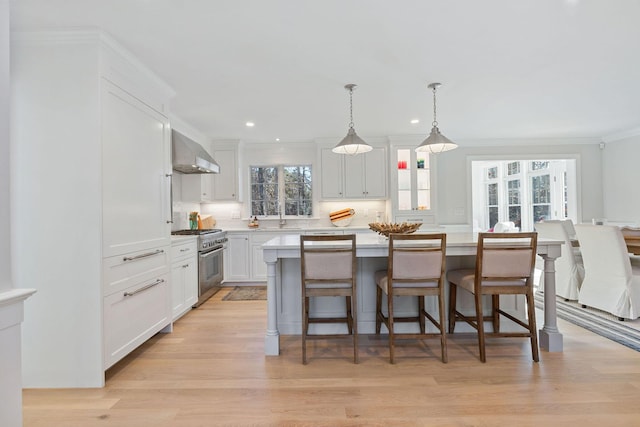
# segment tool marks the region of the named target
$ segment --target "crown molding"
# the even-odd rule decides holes
[[[602,142],[609,143],[614,142],[633,137],[640,136],[640,127],[637,127],[624,131],[608,135],[602,138]]]

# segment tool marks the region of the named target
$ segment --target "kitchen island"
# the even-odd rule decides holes
[[[300,247],[300,234],[288,234],[276,237],[263,244],[263,255],[267,268],[267,289],[268,319],[265,340],[265,355],[279,355],[279,337],[281,332],[288,335],[301,333]],[[373,233],[360,233],[356,235],[358,332],[365,334],[375,333],[375,283],[373,278],[375,271],[387,268],[388,242],[385,238]],[[561,255],[562,241],[538,238],[537,252],[544,260],[544,326],[539,330],[540,347],[549,351],[562,351],[562,336],[557,327],[555,289],[555,259]],[[466,267],[473,267],[477,246],[477,234],[467,233],[447,233],[447,269]],[[328,317],[343,309],[339,302],[344,299],[326,298],[312,305],[313,312],[317,315]],[[524,313],[522,300],[510,295],[512,299],[506,302],[505,308],[517,314]],[[336,333],[336,325],[316,325],[324,331]],[[412,310],[409,300],[404,306],[400,305],[400,310]],[[428,306],[429,311],[435,309]]]

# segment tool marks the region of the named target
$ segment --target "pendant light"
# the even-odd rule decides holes
[[[432,83],[427,86],[433,91],[433,119],[431,133],[415,150],[417,152],[427,152],[435,154],[455,149],[459,146],[454,143],[443,135],[440,132],[436,118],[436,91],[439,86],[441,86],[441,83]]]
[[[356,86],[356,84],[348,84],[344,87],[349,91],[350,101],[350,120],[348,132],[341,142],[335,146],[332,150],[335,153],[342,154],[355,155],[361,153],[365,153],[374,149],[357,135],[354,128],[353,117],[353,111],[352,100],[353,90]]]

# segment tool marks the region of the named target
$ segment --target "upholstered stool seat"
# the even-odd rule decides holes
[[[301,271],[302,323],[302,356],[303,364],[307,364],[307,339],[331,338],[351,336],[353,344],[354,363],[358,363],[357,314],[356,283],[356,239],[354,234],[347,235],[300,235]],[[344,317],[316,318],[310,316],[310,297],[328,297],[330,296],[345,296],[345,313]],[[347,334],[309,334],[309,324],[327,324],[329,323],[346,323],[347,329]]]
[[[376,334],[380,334],[382,323],[386,326],[389,332],[390,363],[394,363],[395,339],[420,339],[430,337],[438,337],[441,341],[441,356],[443,362],[447,362],[445,319],[444,290],[443,280],[445,267],[446,253],[446,234],[391,234],[389,241],[388,269],[375,272],[374,277],[377,286],[376,299]],[[412,296],[418,298],[418,312],[415,316],[403,317],[394,316],[394,300],[395,296]],[[397,333],[394,326],[396,322],[417,322],[419,326],[419,333]],[[425,296],[437,296],[439,320],[427,312],[425,308]],[[426,327],[426,318],[438,329],[438,333],[426,333]],[[383,292],[387,300],[387,316],[382,312],[382,300]]]

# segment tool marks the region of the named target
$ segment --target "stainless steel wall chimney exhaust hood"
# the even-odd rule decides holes
[[[205,149],[201,145],[176,131],[172,129],[172,161],[174,170],[187,174],[195,174],[216,173],[220,173],[220,167]]]

